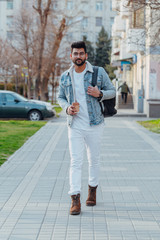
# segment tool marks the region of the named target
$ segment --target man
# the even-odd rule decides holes
[[[120,87],[121,88],[121,93],[122,103],[123,101],[126,105],[127,101],[128,91],[130,94],[130,91],[127,84],[126,83],[125,81],[121,86],[119,86],[118,91]]]
[[[71,159],[70,168],[70,189],[69,193],[71,196],[72,202],[70,210],[70,215],[75,215],[80,214],[81,208],[80,198],[81,188],[81,170],[83,159],[84,145],[86,146],[89,165],[89,181],[88,179],[89,189],[88,198],[86,201],[86,206],[92,206],[96,205],[96,189],[98,185],[98,176],[100,152],[100,140],[102,135],[104,123],[104,118],[101,112],[101,108],[99,102],[100,101],[114,97],[116,93],[113,85],[104,69],[101,66],[98,71],[97,86],[93,87],[92,82],[93,66],[87,61],[87,55],[85,43],[81,41],[72,43],[70,57],[73,63],[70,69],[63,73],[61,78],[58,97],[59,104],[66,111],[68,123],[68,129],[69,147]]]

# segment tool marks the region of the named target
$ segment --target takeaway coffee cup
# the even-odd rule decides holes
[[[79,103],[77,102],[72,103],[72,104],[75,108],[77,113],[78,111],[79,113]]]

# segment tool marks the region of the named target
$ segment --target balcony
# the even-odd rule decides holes
[[[116,30],[116,26],[114,23],[112,26],[112,38],[116,39],[119,38],[117,39],[121,38],[121,32],[120,32]]]
[[[119,55],[111,55],[111,60],[112,66],[119,66],[119,62],[120,64],[119,60],[119,58],[120,60]]]
[[[132,29],[128,29],[127,38],[127,51],[130,53],[144,52],[145,50],[145,30],[143,29],[138,29],[134,28]]]
[[[115,26],[115,30],[119,32],[127,31],[126,30],[126,26],[124,18],[123,20],[119,15],[115,17],[115,23],[114,21]]]
[[[112,54],[118,56],[120,52],[120,48],[113,48],[112,50]]]
[[[111,59],[111,63],[115,65],[113,66],[118,66],[114,64],[116,63],[116,62],[120,60],[120,49],[118,48],[114,48],[116,49],[112,48]]]
[[[122,19],[125,19],[129,17],[131,13],[131,11],[129,7],[128,6],[129,0],[122,0],[120,4],[120,15]]]
[[[113,39],[112,44],[112,48],[111,59],[112,63],[119,60],[120,53],[119,40],[117,40]]]
[[[127,44],[126,39],[122,39],[124,40],[121,40],[120,49],[120,58],[121,60],[126,59],[132,58],[133,56],[133,54],[127,51]]]
[[[112,0],[112,9],[113,11],[117,11],[120,10],[120,1],[122,0]]]

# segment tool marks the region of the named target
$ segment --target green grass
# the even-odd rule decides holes
[[[54,107],[54,108],[56,112],[56,113],[60,113],[62,110],[62,108],[58,106],[56,107]]]
[[[47,123],[44,121],[35,122],[25,121],[18,121],[12,120],[10,121],[0,121],[0,165],[2,165],[8,158],[11,154],[12,154],[24,144],[29,137],[30,137],[44,125]]]
[[[62,109],[57,103],[55,106],[54,104],[54,109],[56,112],[56,116],[59,117],[59,113],[63,110]]]
[[[155,119],[157,120],[142,121],[138,121],[139,124],[151,131],[155,133],[160,134],[160,119]]]

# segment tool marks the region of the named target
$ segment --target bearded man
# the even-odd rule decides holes
[[[70,211],[71,216],[80,214],[81,210],[80,193],[81,195],[81,170],[82,166],[84,150],[86,146],[89,167],[88,188],[88,197],[86,201],[86,206],[92,206],[96,205],[96,191],[98,184],[99,169],[100,147],[101,139],[104,127],[104,119],[99,102],[108,99],[115,97],[116,91],[105,70],[101,67],[98,68],[97,86],[93,87],[92,82],[93,67],[87,60],[87,56],[88,58],[85,43],[82,41],[72,43],[70,57],[73,63],[73,65],[66,71],[62,74],[59,88],[58,101],[60,105],[65,111],[67,115],[68,129],[69,147],[71,159],[70,164],[70,188],[69,193],[71,196],[72,201]]]

